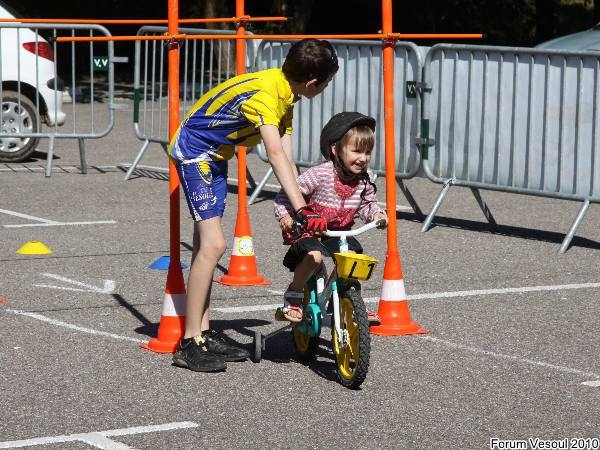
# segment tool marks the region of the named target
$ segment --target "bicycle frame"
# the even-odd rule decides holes
[[[268,339],[291,328],[297,353],[302,358],[310,359],[315,356],[322,325],[329,326],[337,338],[334,343],[334,352],[352,347],[348,332],[343,325],[341,298],[357,299],[356,294],[350,292],[354,287],[361,302],[359,280],[369,279],[378,261],[368,255],[349,253],[347,238],[361,234],[375,227],[385,228],[386,220],[379,220],[352,230],[336,231],[325,231],[326,236],[340,238],[340,251],[331,255],[335,266],[328,272],[325,263],[306,281],[303,320],[298,323],[289,323],[280,329],[264,335],[257,330],[254,336],[254,362],[259,362]],[[358,387],[364,379],[368,366],[368,349],[366,360],[362,358],[357,378],[353,378],[355,367],[345,367],[353,375],[343,374],[338,367],[341,383],[348,387]],[[368,325],[365,307],[362,302],[363,327]],[[329,300],[332,312],[327,312]]]
[[[333,326],[338,337],[338,343],[343,346],[347,337],[341,328],[340,323],[339,293],[338,286],[343,291],[353,286],[360,285],[357,279],[350,279],[341,277],[338,272],[337,260],[332,256],[334,263],[334,267],[328,275],[327,280],[322,289],[320,289],[319,280],[314,274],[308,282],[309,290],[310,302],[318,304],[320,308],[322,316],[322,323],[328,326],[331,326],[331,315],[322,313],[326,310],[327,301],[331,297],[333,304]],[[386,221],[374,221],[352,230],[326,231],[324,234],[329,237],[340,237],[339,248],[340,253],[348,253],[348,247],[347,237],[359,235],[373,228],[383,226]],[[317,334],[321,330],[312,330]]]

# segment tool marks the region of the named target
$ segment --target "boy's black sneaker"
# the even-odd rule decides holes
[[[214,372],[226,370],[226,363],[223,357],[208,350],[208,344],[206,339],[200,336],[190,338],[181,340],[176,351],[173,356],[173,363],[178,366],[187,368],[193,371],[206,372]]]
[[[206,330],[203,335],[209,352],[222,357],[228,362],[245,361],[250,356],[249,352],[243,348],[235,346],[227,342],[223,335],[214,330]]]

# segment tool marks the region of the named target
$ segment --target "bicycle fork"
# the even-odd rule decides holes
[[[333,280],[331,287],[332,291],[333,311],[333,325],[335,328],[336,333],[335,334],[337,337],[339,346],[342,348],[346,346],[347,342],[347,335],[346,330],[342,330],[340,323],[341,322],[340,315],[340,301],[337,286],[337,280]]]

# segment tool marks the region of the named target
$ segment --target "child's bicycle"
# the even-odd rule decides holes
[[[325,231],[325,236],[340,237],[339,253],[333,253],[334,266],[328,275],[323,264],[308,281],[304,288],[304,305],[303,320],[298,323],[292,323],[267,335],[262,335],[259,331],[255,331],[254,340],[254,361],[259,362],[268,339],[291,328],[294,346],[298,357],[301,361],[307,362],[315,358],[323,325],[331,327],[333,352],[336,360],[338,378],[341,384],[352,389],[358,388],[365,379],[368,371],[370,358],[370,336],[369,321],[365,304],[361,294],[360,280],[368,280],[376,268],[378,260],[367,255],[348,252],[347,237],[359,235],[373,228],[385,228],[386,220],[375,221],[353,230],[341,231]]]

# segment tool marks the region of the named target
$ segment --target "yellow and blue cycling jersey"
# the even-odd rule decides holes
[[[281,133],[291,134],[293,104],[296,100],[289,84],[280,67],[252,73],[243,74],[232,78],[207,92],[197,101],[186,115],[169,146],[169,154],[176,161],[182,162],[192,160],[219,161],[232,159],[235,145],[254,146],[260,141],[259,126],[264,125],[273,125],[278,127]]]

